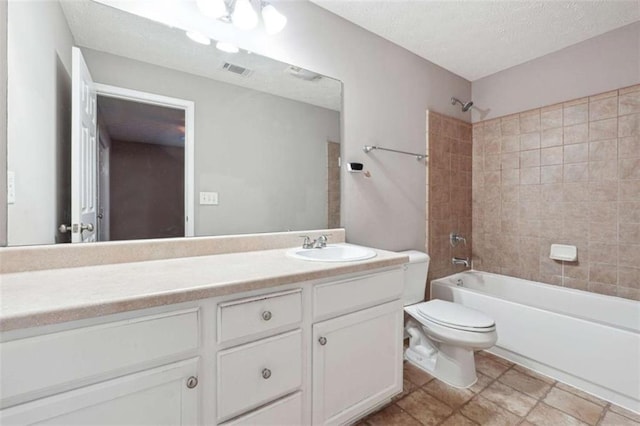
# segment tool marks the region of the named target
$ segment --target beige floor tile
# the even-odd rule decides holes
[[[599,419],[603,411],[603,407],[597,405],[573,394],[554,387],[546,396],[543,401],[548,405],[563,411],[580,420],[591,425],[595,425]]]
[[[629,418],[634,421],[640,423],[640,415],[623,408],[612,404],[609,408],[609,410],[626,417]]]
[[[420,423],[405,412],[401,408],[394,404],[392,404],[364,420],[368,425],[375,426],[420,426]]]
[[[530,375],[530,376],[549,384],[555,384],[556,382],[555,380],[542,374],[540,374],[525,367],[518,365],[514,365],[513,369],[525,374]]]
[[[536,404],[539,401],[497,381],[496,381],[484,390],[480,395],[513,413],[524,418]]]
[[[436,379],[430,382],[421,389],[443,402],[452,408],[456,409],[457,408],[475,396],[475,394],[471,391],[467,389],[459,389],[448,385]]]
[[[403,367],[403,377],[407,379],[414,384],[420,387],[432,380],[434,376],[432,376],[418,367],[406,361],[405,360]]]
[[[406,378],[404,378],[403,381],[403,391],[399,394],[392,398],[392,401],[396,401],[403,398],[404,397],[418,388],[418,386],[413,383]]]
[[[565,391],[569,392],[573,394],[596,404],[603,407],[607,405],[607,401],[605,401],[576,388],[563,383],[559,382],[554,386]]]
[[[458,413],[456,413],[450,417],[444,422],[439,425],[442,426],[474,426],[479,424],[475,422],[471,420],[470,420]]]
[[[621,415],[608,410],[599,425],[604,426],[636,426],[640,425],[640,423],[634,421],[628,418]]]
[[[497,362],[501,363],[510,367],[514,365],[512,362],[498,356],[485,351],[480,351],[475,353],[476,356],[483,356],[493,360]]]
[[[490,377],[495,378],[499,377],[503,373],[510,368],[509,366],[485,356],[475,356],[476,369],[482,373]]]
[[[477,382],[469,388],[468,389],[475,393],[479,393],[480,392],[490,384],[494,379],[490,377],[479,372],[477,372]]]
[[[475,398],[465,405],[460,410],[463,415],[475,421],[484,426],[498,426],[517,425],[521,420],[521,418],[496,405],[492,402],[480,396],[476,396]]]
[[[453,412],[451,408],[436,399],[422,390],[418,389],[403,399],[398,401],[397,404],[399,406],[425,426],[436,425],[443,421]]]
[[[541,398],[548,392],[552,385],[530,375],[520,372],[514,368],[508,371],[500,377],[499,381],[528,395],[537,399]]]
[[[543,403],[539,403],[529,414],[526,419],[526,420],[535,425],[540,426],[582,426],[586,424],[573,417]]]

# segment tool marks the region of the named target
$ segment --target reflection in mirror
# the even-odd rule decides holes
[[[243,50],[232,55],[192,41],[180,30],[89,0],[33,1],[8,1],[8,171],[15,181],[15,194],[8,201],[8,245],[16,245],[236,234],[339,227],[340,223],[340,184],[339,179],[341,82]]]

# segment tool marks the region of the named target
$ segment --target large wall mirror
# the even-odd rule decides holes
[[[7,205],[7,240],[9,246],[190,236],[205,236],[340,227],[340,194],[339,169],[342,84],[337,80],[249,52],[225,53],[210,45],[196,44],[181,30],[90,0],[8,1],[8,86],[7,167],[9,186]]]

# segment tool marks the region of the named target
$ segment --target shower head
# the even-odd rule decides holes
[[[452,97],[451,100],[452,105],[454,105],[457,103],[459,103],[461,105],[462,109],[463,112],[467,112],[473,105],[473,102],[471,101],[464,103],[458,99],[454,97]]]

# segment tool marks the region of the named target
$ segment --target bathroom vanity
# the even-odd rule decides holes
[[[2,424],[92,424],[96,422],[114,424],[226,424],[345,424],[363,416],[402,390],[403,266],[406,256],[378,250],[375,258],[357,262],[320,263],[286,258],[284,249],[6,274],[2,276],[2,302],[0,355],[2,359],[0,417]]]

